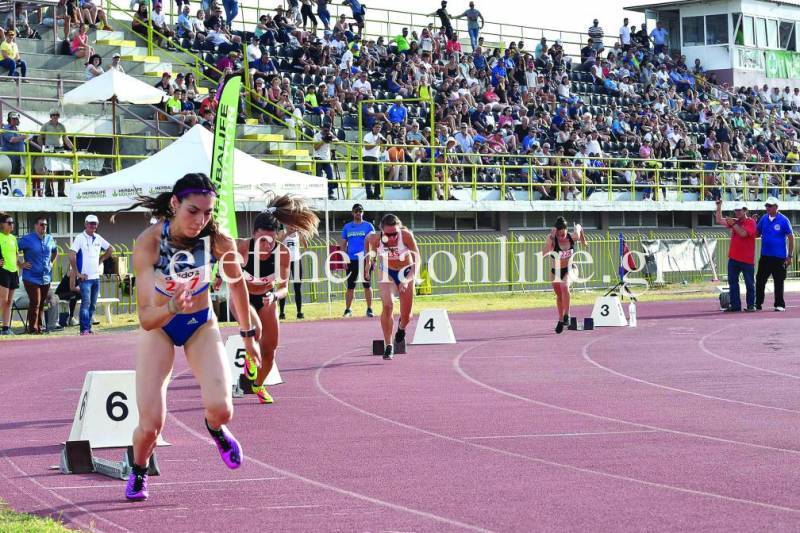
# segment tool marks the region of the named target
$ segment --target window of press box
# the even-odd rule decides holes
[[[796,51],[795,24],[793,21],[780,21],[779,26],[779,30],[780,48],[790,51]]]
[[[682,38],[683,46],[701,46],[705,44],[704,17],[700,16],[694,17],[684,17],[682,20]]]
[[[710,15],[706,16],[706,45],[728,44],[729,40],[728,35],[728,22],[726,14],[720,14],[718,15]]]

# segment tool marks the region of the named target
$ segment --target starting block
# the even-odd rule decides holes
[[[116,479],[127,480],[131,472],[134,463],[132,446],[127,447],[122,461],[114,461],[93,457],[90,441],[86,440],[68,441],[64,444],[61,455],[59,469],[64,474],[77,474],[96,473]],[[151,455],[148,467],[148,475],[154,476],[161,475],[155,452]]]
[[[384,340],[373,340],[372,349],[372,354],[378,356],[383,356],[385,347]],[[406,345],[405,341],[401,341],[394,345],[394,354],[406,354]]]
[[[574,331],[589,331],[594,330],[594,322],[593,318],[589,317],[584,318],[582,326],[579,326],[577,317],[570,317],[570,322],[567,329]]]

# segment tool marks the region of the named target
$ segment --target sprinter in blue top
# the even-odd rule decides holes
[[[346,307],[343,317],[352,317],[351,307],[354,296],[354,291],[358,280],[362,281],[367,308],[366,317],[374,316],[372,309],[372,292],[370,280],[363,272],[362,266],[368,263],[364,261],[365,251],[365,240],[367,236],[375,231],[374,226],[369,222],[363,220],[363,206],[357,202],[352,209],[353,221],[345,224],[342,230],[342,239],[340,243],[340,249],[347,254],[349,261],[347,273]]]
[[[126,486],[126,498],[130,500],[148,499],[147,466],[166,418],[166,393],[173,367],[175,346],[183,345],[187,360],[200,386],[205,412],[205,424],[226,466],[234,470],[242,464],[243,454],[240,444],[225,426],[233,416],[231,375],[217,320],[210,308],[209,286],[211,265],[218,258],[226,258],[219,263],[222,273],[229,282],[232,305],[236,311],[245,349],[260,365],[260,325],[249,312],[248,292],[236,254],[235,241],[220,232],[212,215],[217,196],[213,183],[205,174],[190,173],[178,180],[171,191],[152,197],[144,197],[125,211],[141,207],[148,209],[160,221],[142,232],[135,242],[133,257],[141,332],[136,357],[136,383],[139,423],[133,434],[134,465]]]
[[[778,200],[774,197],[769,197],[765,204],[766,214],[759,218],[756,228],[757,236],[761,238],[761,252],[756,279],[756,309],[761,310],[765,297],[765,287],[769,277],[772,276],[774,284],[774,310],[778,312],[785,312],[784,289],[784,283],[787,273],[787,268],[791,263],[794,251],[794,238],[791,224],[787,217],[778,212]]]

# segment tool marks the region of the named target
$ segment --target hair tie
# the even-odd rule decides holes
[[[266,208],[266,212],[270,214],[274,214],[277,210],[277,207],[273,206]]]

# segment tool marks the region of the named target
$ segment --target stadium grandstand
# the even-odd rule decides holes
[[[469,6],[452,4],[429,14],[410,13],[357,4],[240,2],[121,3],[117,0],[2,2],[4,47],[0,87],[4,150],[13,164],[11,176],[1,184],[0,210],[20,214],[21,232],[34,213],[53,213],[53,233],[69,236],[70,186],[139,164],[197,125],[212,130],[219,85],[227,76],[244,75],[237,148],[271,165],[328,178],[333,231],[347,221],[353,201],[361,201],[369,212],[398,211],[416,230],[533,230],[546,228],[558,211],[588,227],[603,230],[618,228],[701,230],[713,225],[713,199],[745,201],[758,208],[769,195],[781,198],[783,210],[796,222],[795,200],[800,193],[797,131],[800,121],[796,20],[800,22],[800,7],[764,0],[743,3],[739,8],[690,0],[629,8],[644,13],[648,24],[611,30],[623,21],[602,21],[579,33],[484,21],[460,15]],[[72,105],[63,101],[65,94],[112,68],[160,89],[167,95],[160,104],[130,104],[117,99]],[[115,241],[130,242],[142,224],[129,214],[105,231]],[[241,216],[262,205],[256,201],[243,205]],[[114,208],[96,206],[102,219]]]

